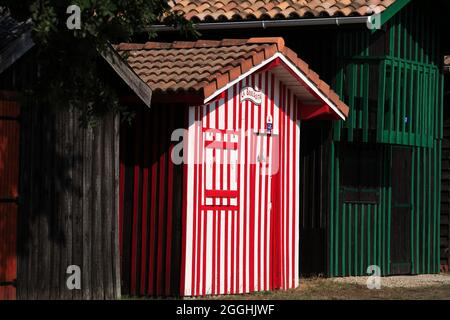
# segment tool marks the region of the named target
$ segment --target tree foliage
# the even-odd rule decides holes
[[[33,25],[33,39],[36,44],[36,62],[39,68],[39,78],[31,93],[43,103],[55,108],[67,107],[80,109],[82,113],[82,124],[94,124],[97,119],[109,111],[119,112],[125,110],[120,105],[116,92],[102,73],[98,63],[99,59],[99,50],[104,50],[109,43],[116,43],[132,40],[133,35],[146,34],[148,40],[156,35],[148,27],[164,20],[168,24],[176,26],[183,32],[190,34],[195,33],[193,26],[179,15],[171,11],[168,2],[163,0],[6,0],[0,0],[0,6],[8,8],[12,16],[18,20],[23,21],[31,18]],[[67,8],[72,5],[78,5],[81,10],[81,30],[69,30],[66,24],[68,17]]]

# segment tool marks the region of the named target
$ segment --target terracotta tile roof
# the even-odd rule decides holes
[[[201,95],[206,98],[260,64],[278,53],[282,54],[296,66],[319,90],[347,116],[349,109],[340,99],[336,93],[313,71],[309,69],[308,65],[302,60],[290,49],[285,46],[283,38],[226,39],[219,41],[200,40],[195,42],[183,42],[179,41],[171,43],[150,42],[143,44],[122,43],[114,47],[127,61],[136,74],[148,84],[155,94],[192,93]]]
[[[187,19],[197,22],[214,21],[268,19],[309,18],[318,17],[351,16],[364,16],[374,13],[369,10],[370,8],[376,12],[382,12],[397,0],[283,0],[210,0],[176,0],[169,2],[174,10],[182,12]]]

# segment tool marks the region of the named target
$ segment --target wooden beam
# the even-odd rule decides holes
[[[385,10],[381,13],[381,24],[382,26],[386,23],[400,11],[407,5],[412,1],[410,0],[397,0]]]
[[[34,45],[31,34],[31,31],[28,31],[20,36],[19,38],[15,40],[1,52],[0,57],[0,74],[13,64],[33,47]]]
[[[147,107],[151,107],[152,95],[152,91],[148,85],[139,77],[123,59],[113,48],[109,45],[105,51],[99,50],[99,51],[102,56],[115,71],[144,103]]]

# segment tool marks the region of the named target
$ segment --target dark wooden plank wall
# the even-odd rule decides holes
[[[442,269],[448,271],[450,264],[450,82],[450,76],[448,73],[445,77],[445,86],[444,115],[444,137],[442,145],[442,180],[441,213],[441,261]]]
[[[120,203],[122,274],[122,291],[123,295],[140,296],[176,296],[180,294],[181,254],[181,227],[183,196],[183,165],[174,165],[170,158],[173,148],[176,143],[171,141],[172,132],[176,129],[185,128],[187,110],[186,106],[174,105],[153,105],[151,109],[140,106],[131,125],[124,123],[121,130],[120,193]]]
[[[17,294],[19,299],[115,299],[120,297],[120,284],[118,232],[119,126],[118,118],[109,114],[94,128],[84,129],[79,126],[79,113],[72,111],[51,111],[44,106],[23,107],[21,141],[20,210],[18,224],[18,261]],[[68,290],[66,286],[67,275],[66,270],[69,265],[76,265],[81,268],[82,280],[82,290]]]
[[[301,127],[301,147],[300,154],[301,162],[300,183],[301,187],[300,198],[300,272],[301,276],[326,275],[328,272],[327,268],[328,246],[327,228],[329,193],[329,175],[330,169],[328,160],[331,144],[331,124],[326,122],[318,121],[313,121],[309,122],[302,122]]]

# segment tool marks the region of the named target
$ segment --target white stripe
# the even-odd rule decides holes
[[[238,104],[241,109],[241,117],[240,121],[242,130],[241,129],[240,148],[240,193],[239,216],[239,267],[239,282],[238,293],[243,293],[243,276],[244,272],[243,267],[244,255],[243,257],[244,242],[243,244],[244,227],[243,218],[246,213],[243,206],[244,200],[245,195],[246,197],[244,175],[246,174],[245,155],[246,157],[245,141],[246,137],[245,136],[246,110],[246,106],[244,102],[243,104]],[[245,82],[242,83],[245,84]]]
[[[225,231],[226,233],[225,224],[225,217],[226,213],[223,209],[220,213],[221,220],[220,229],[220,290],[220,294],[225,294],[225,276],[229,276],[230,275],[225,275],[225,245],[226,247],[225,240]]]
[[[287,147],[288,127],[287,120],[288,122],[287,109],[285,103],[287,101],[286,96],[286,90],[284,90],[283,103],[283,108],[284,112],[283,116],[284,126],[283,130],[284,132],[284,161],[283,165],[284,175],[284,185],[282,186],[283,200],[284,205],[283,219],[283,240],[282,238],[283,244],[283,272],[284,276],[282,280],[283,288],[286,289],[286,250],[286,233],[287,197],[287,182],[288,178],[287,173],[287,152],[288,148]]]
[[[295,234],[295,287],[298,287],[299,283],[299,238],[300,216],[300,207],[301,203],[299,202],[300,196],[300,154],[301,136],[300,134],[301,130],[300,125],[301,127],[301,122],[297,119],[296,126],[296,133],[297,137],[296,150],[297,159],[296,164],[296,196],[295,195],[296,201],[296,208],[295,213],[296,217]]]
[[[189,141],[195,141],[195,107],[189,107],[189,117],[188,138],[188,142],[186,142],[185,148],[187,148],[188,161],[187,168],[187,197],[186,220],[185,233],[186,231],[185,268],[185,274],[184,293],[187,297],[192,295],[192,273],[193,235],[192,231],[193,225],[193,216],[194,212],[193,208],[194,192],[194,178],[193,180],[194,172],[194,156],[196,147],[199,147],[196,144],[192,147]]]
[[[249,289],[249,269],[250,271],[249,264],[249,244],[251,240],[249,230],[250,232],[250,178],[251,180],[250,173],[250,154],[249,150],[246,150],[247,157],[245,173],[246,173],[247,177],[246,195],[247,199],[246,221],[247,221],[245,228],[246,238],[246,244],[245,242],[246,250],[246,267],[244,271],[246,274],[246,293]],[[251,115],[248,111],[249,115],[247,119],[247,135],[251,135],[253,128],[251,128]],[[252,110],[249,102],[246,102],[250,110]],[[248,146],[251,151],[251,146],[249,142]],[[247,137],[248,141],[251,141],[250,137]],[[251,84],[249,80],[249,86]]]
[[[230,294],[231,290],[232,277],[231,276],[231,267],[232,269],[231,260],[232,242],[231,240],[234,235],[232,232],[232,218],[235,214],[231,211],[227,211],[226,214],[228,218],[227,228],[228,240],[226,245],[227,249],[227,267],[228,273],[224,276],[226,276],[227,289],[225,293],[226,294]]]
[[[206,294],[212,294],[212,259],[211,261],[212,254],[213,234],[212,236],[213,224],[213,214],[211,211],[207,213],[207,256],[208,258],[206,266]]]
[[[197,251],[197,254],[200,254],[200,264],[198,267],[200,270],[200,274],[199,272],[200,278],[196,280],[199,287],[199,292],[201,295],[205,294],[203,291],[203,275],[205,271],[203,268],[203,263],[205,255],[204,251],[203,246],[204,241],[206,241],[204,234],[204,227],[203,216],[201,208],[201,198],[197,203],[197,222],[200,218],[200,230],[197,230],[197,235],[200,236],[200,247]],[[197,181],[201,180],[203,176],[203,172],[198,172],[201,170],[197,170]],[[199,137],[202,133],[202,126],[198,124],[197,128]],[[197,148],[198,152],[198,156],[200,159],[200,148]]]
[[[294,159],[293,154],[295,150],[293,141],[294,137],[295,128],[294,115],[294,107],[293,102],[294,97],[295,96],[291,95],[290,100],[290,115],[289,119],[290,127],[290,134],[289,157],[290,161],[289,162],[290,172],[289,177],[289,194],[290,198],[289,205],[289,220],[287,225],[289,232],[288,231],[289,237],[289,252],[288,256],[289,266],[289,288],[293,287],[292,286],[293,273],[292,266],[293,258],[292,254],[293,246],[293,238],[292,229],[293,223],[294,207],[293,203],[295,200],[293,192],[293,181],[295,176],[294,169]]]

